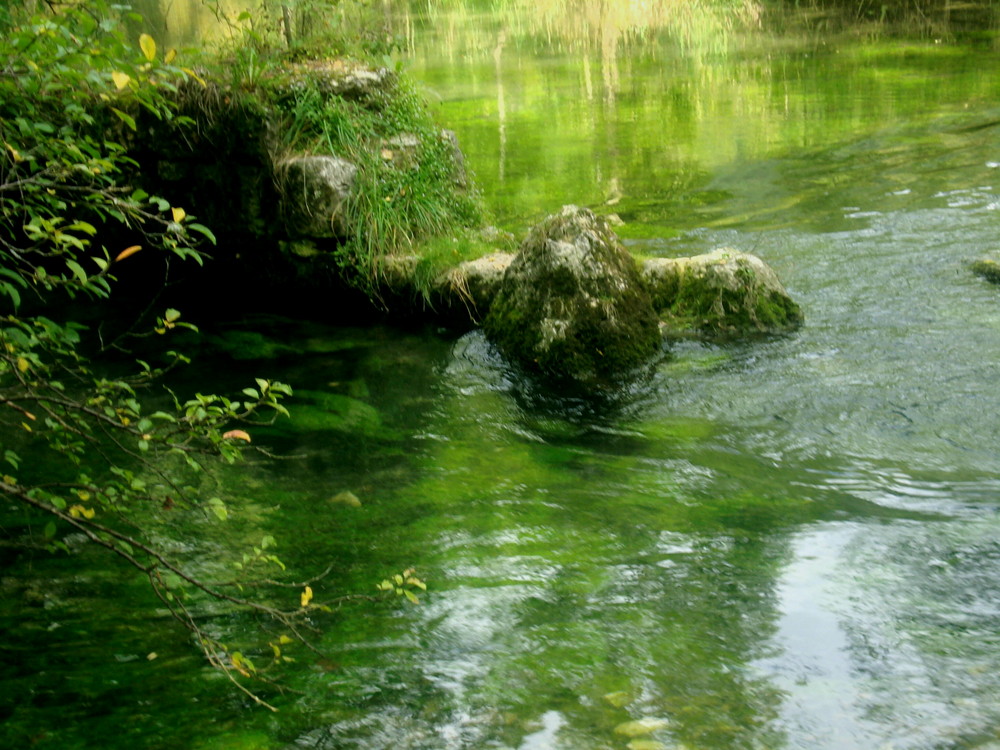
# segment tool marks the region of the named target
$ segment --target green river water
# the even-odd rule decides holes
[[[757,253],[774,267],[806,314],[806,325],[793,336],[745,343],[670,345],[651,374],[609,405],[565,400],[513,375],[477,331],[459,337],[434,329],[347,329],[269,318],[234,321],[195,355],[195,373],[220,391],[262,374],[294,385],[293,421],[257,438],[291,460],[245,464],[224,476],[236,534],[274,534],[284,561],[309,573],[335,565],[328,584],[335,592],[368,590],[384,576],[414,565],[429,587],[421,604],[348,605],[323,622],[321,662],[301,652],[276,715],[252,706],[207,667],[185,634],[160,611],[123,606],[144,594],[144,580],[81,558],[18,557],[0,579],[0,746],[54,748],[635,750],[743,748],[852,750],[1000,749],[1000,291],[970,273],[969,261],[996,256],[1000,211],[1000,55],[989,34],[872,39],[764,17],[696,12],[650,16],[661,3],[505,2],[502,14],[414,5],[391,16],[409,48],[401,57],[460,141],[499,225],[516,233],[567,202],[619,215],[626,244],[645,255],[689,255],[727,245]],[[329,500],[346,489],[362,500],[359,508]],[[221,613],[205,627],[241,628]]]

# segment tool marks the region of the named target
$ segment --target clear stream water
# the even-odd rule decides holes
[[[348,605],[323,623],[324,662],[301,655],[277,715],[249,706],[201,663],[194,647],[159,611],[127,608],[144,582],[79,559],[20,558],[0,580],[0,745],[54,748],[295,748],[580,750],[760,748],[901,749],[1000,748],[1000,291],[970,273],[969,261],[995,255],[1000,218],[1000,55],[988,39],[873,40],[698,16],[639,25],[633,16],[600,17],[604,4],[510,3],[506,15],[413,8],[393,20],[410,43],[404,60],[458,136],[500,225],[516,233],[566,202],[621,216],[621,235],[638,253],[686,256],[726,244],[757,253],[774,267],[806,312],[806,325],[791,337],[715,346],[689,342],[669,346],[652,373],[609,406],[561,400],[512,375],[477,331],[458,338],[437,330],[343,329],[272,319],[237,321],[196,356],[196,372],[219,388],[263,374],[295,385],[298,420],[258,438],[296,460],[242,465],[225,483],[238,528],[274,534],[286,563],[311,572],[333,563],[332,591],[366,591],[385,575],[414,565],[430,587],[421,605]],[[343,489],[356,493],[361,507],[330,502]]]

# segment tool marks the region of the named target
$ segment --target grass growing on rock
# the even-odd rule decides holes
[[[452,264],[468,258],[437,251],[448,242],[471,250],[485,221],[483,202],[467,172],[455,136],[435,122],[420,91],[390,58],[398,45],[383,30],[381,16],[366,3],[352,2],[313,6],[301,19],[294,8],[291,29],[276,9],[266,4],[229,22],[230,34],[213,55],[198,58],[198,86],[191,85],[184,95],[197,135],[209,133],[211,144],[190,143],[192,169],[211,170],[213,159],[231,172],[237,163],[232,154],[246,155],[265,175],[270,167],[274,184],[244,191],[230,179],[223,189],[199,190],[206,180],[175,180],[190,204],[229,203],[246,193],[262,196],[263,207],[242,224],[253,240],[284,248],[274,256],[278,267],[304,267],[307,275],[339,275],[375,300],[383,292],[385,256],[418,256],[420,273],[411,279],[409,293],[431,300],[431,283]],[[348,227],[339,238],[313,243],[310,237],[282,236],[286,209],[281,200],[281,164],[292,157],[337,156],[358,168],[335,226]],[[238,211],[218,211],[217,225],[232,225],[245,217]],[[310,251],[285,258],[288,241]],[[172,153],[157,158],[177,161]]]
[[[377,285],[381,256],[414,253],[423,256],[423,242],[434,248],[483,223],[484,214],[480,196],[469,184],[452,138],[433,121],[420,95],[408,81],[395,73],[386,74],[385,82],[370,93],[351,98],[325,89],[323,76],[315,65],[305,68],[306,73],[278,83],[271,93],[281,116],[278,140],[273,147],[279,153],[313,153],[339,156],[359,166],[357,181],[346,206],[346,221],[356,231],[336,252],[341,266],[353,273],[355,282],[367,288]],[[345,64],[332,61],[329,67],[342,69]],[[423,274],[426,283],[437,274]],[[432,257],[444,260],[437,252]]]

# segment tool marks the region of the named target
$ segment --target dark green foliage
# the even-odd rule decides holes
[[[291,389],[260,377],[234,396],[199,393],[180,395],[156,386],[171,369],[188,361],[165,343],[174,331],[192,327],[181,319],[181,311],[166,307],[116,327],[106,305],[119,273],[144,257],[203,261],[199,242],[215,241],[206,226],[193,221],[193,208],[149,194],[135,184],[140,169],[130,150],[143,117],[181,132],[192,121],[178,114],[178,93],[185,80],[199,79],[190,69],[173,65],[152,38],[142,34],[136,47],[120,35],[121,18],[117,10],[100,1],[47,8],[32,17],[17,7],[0,16],[0,497],[23,512],[15,526],[3,530],[11,543],[69,554],[73,537],[110,552],[146,577],[157,602],[195,635],[195,641],[208,659],[253,699],[263,703],[237,681],[258,673],[249,656],[203,631],[196,612],[210,600],[262,615],[296,635],[296,623],[308,606],[281,589],[270,599],[262,590],[249,599],[241,588],[259,577],[274,577],[284,566],[271,550],[276,541],[267,535],[242,550],[228,548],[234,559],[220,560],[206,574],[199,555],[225,555],[226,546],[201,538],[207,524],[221,523],[229,517],[226,488],[203,479],[213,468],[237,461],[252,441],[253,426],[287,413],[281,402]],[[108,328],[97,331],[80,322],[80,318],[101,320]],[[132,290],[154,299],[157,288]],[[136,359],[129,348],[143,347],[143,359]],[[224,534],[209,524],[209,536]]]

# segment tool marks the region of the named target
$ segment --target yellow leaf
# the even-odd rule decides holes
[[[166,54],[164,59],[164,63],[169,65],[175,59],[177,54],[177,50],[171,47]]]
[[[5,143],[6,148],[8,149],[13,159],[17,164],[23,161],[23,158],[19,152],[19,151],[9,144]]]
[[[207,88],[207,83],[197,74],[191,69],[186,67],[181,69],[183,72],[192,77],[201,84],[203,88]]]
[[[90,493],[84,490],[77,490],[76,493],[81,501],[87,502],[90,498]]]
[[[251,437],[245,430],[235,429],[226,432],[222,435],[223,439],[238,439],[243,440],[249,443],[251,442]]]
[[[30,367],[30,363],[26,358],[22,357],[18,357],[17,362],[17,366],[19,371],[23,373],[27,371]]]
[[[252,664],[239,652],[234,652],[230,657],[231,664],[239,673],[245,677],[252,677],[248,668],[252,669]]]
[[[112,72],[112,79],[118,91],[120,91],[130,84],[131,78],[128,74],[118,71]]]
[[[95,510],[92,508],[86,508],[83,506],[77,504],[70,507],[69,510],[70,515],[75,518],[82,518],[92,519],[95,515]]]
[[[174,222],[178,223],[182,222],[186,215],[186,213],[183,208],[177,207],[172,207],[171,211]]]
[[[311,601],[313,597],[313,592],[310,586],[305,586],[304,590],[301,595],[301,605],[303,608],[308,606]]]
[[[114,263],[125,259],[138,252],[142,249],[142,245],[134,245],[127,248],[122,251],[114,258]]]
[[[157,656],[159,655],[155,652],[151,652],[145,657],[150,661],[154,660],[159,657]]]
[[[293,639],[285,634],[281,634],[278,639],[280,644],[285,645],[293,643]]]
[[[154,40],[150,35],[144,33],[139,36],[139,42],[140,48],[145,58],[150,62],[154,60],[156,55],[156,44]]]

